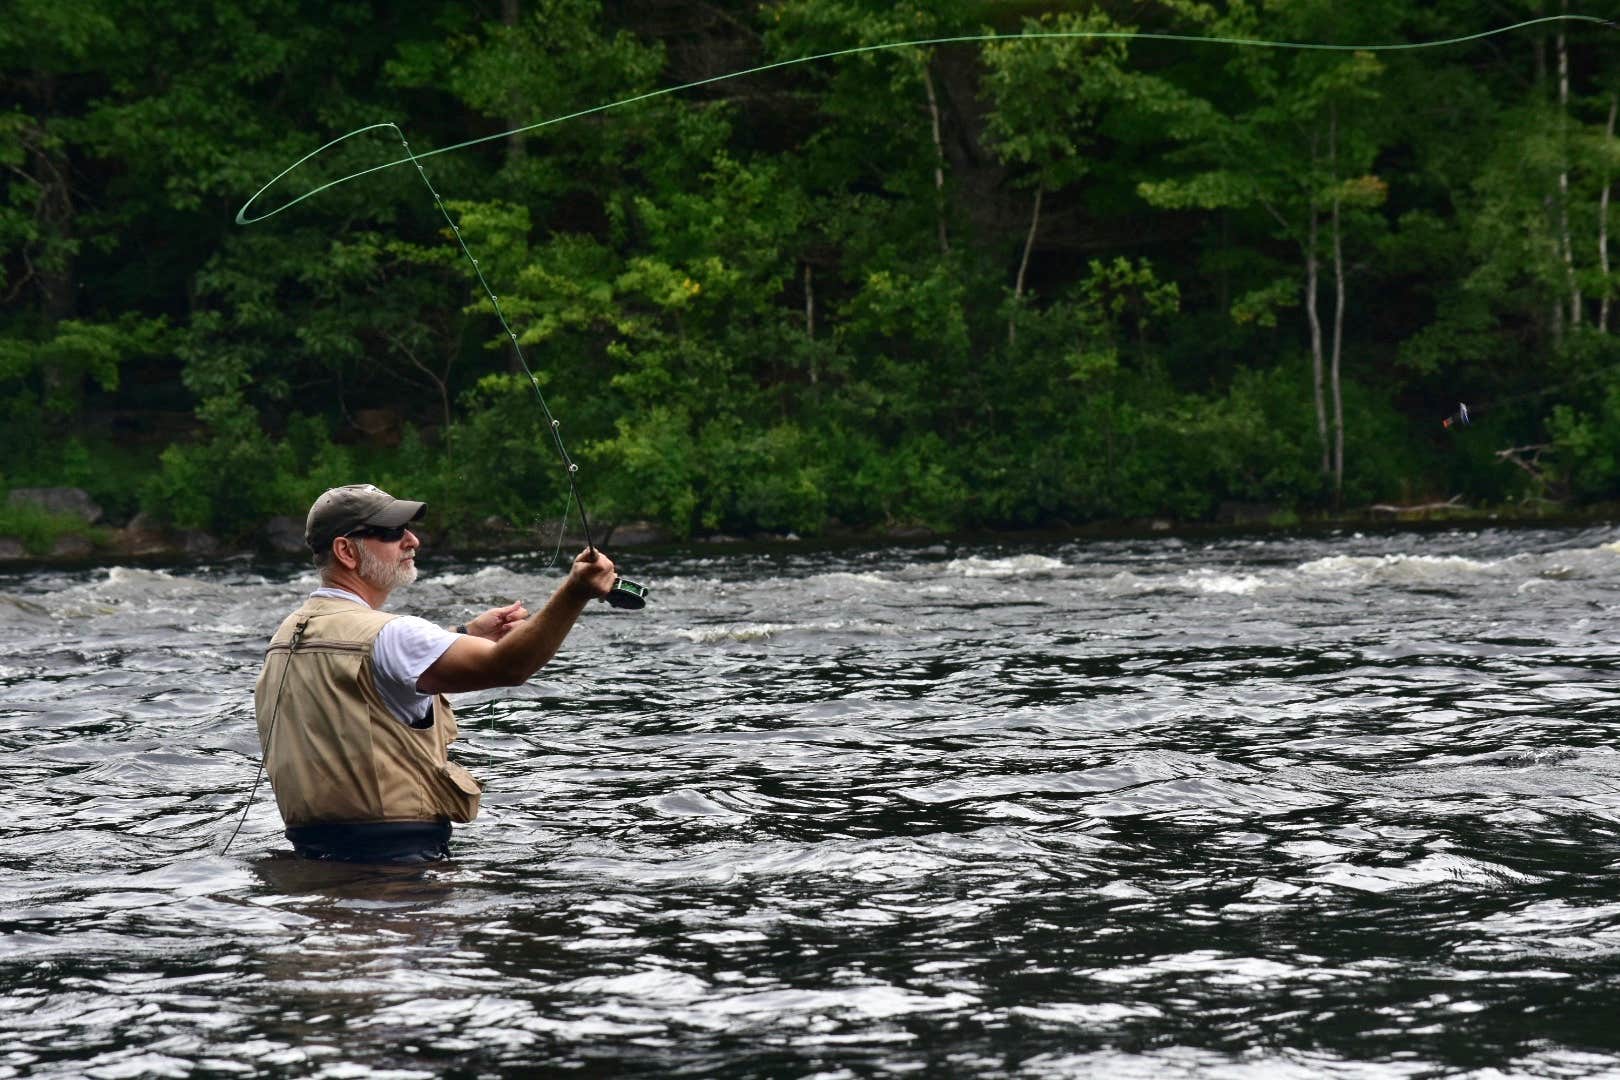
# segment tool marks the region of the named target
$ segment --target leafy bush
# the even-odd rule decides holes
[[[275,514],[288,512],[297,504],[288,480],[293,474],[293,453],[285,442],[275,442],[260,428],[257,416],[237,397],[211,399],[198,411],[208,426],[205,434],[194,442],[172,445],[162,452],[158,471],[143,487],[141,499],[143,508],[181,527],[209,530],[226,537],[241,537]]]
[[[0,503],[0,536],[15,537],[21,541],[26,551],[35,555],[49,555],[59,537],[70,535],[85,535],[98,540],[103,534],[103,530],[91,528],[79,517],[53,514],[33,505]]]
[[[1595,403],[1584,409],[1565,404],[1556,406],[1548,424],[1557,464],[1548,476],[1562,488],[1581,499],[1614,499],[1620,496],[1620,379],[1611,378],[1596,394]]]

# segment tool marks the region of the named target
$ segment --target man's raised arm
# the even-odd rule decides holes
[[[586,605],[592,600],[605,597],[614,585],[615,571],[612,561],[602,552],[587,550],[574,560],[568,576],[542,608],[495,641],[469,635],[462,636],[419,676],[416,690],[425,694],[466,692],[522,684],[554,656]]]

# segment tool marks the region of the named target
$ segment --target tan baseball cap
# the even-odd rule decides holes
[[[305,537],[312,550],[318,553],[329,549],[334,539],[363,526],[397,527],[420,520],[428,507],[422,502],[396,499],[372,484],[353,484],[329,489],[317,498],[307,515]]]

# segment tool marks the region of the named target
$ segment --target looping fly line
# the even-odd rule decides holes
[[[400,129],[390,122],[368,125],[338,137],[295,161],[252,195],[236,214],[236,224],[247,225],[263,221],[340,184],[403,164],[418,164],[422,159],[479,145],[662,96],[790,66],[879,51],[941,45],[990,42],[999,43],[1061,39],[1139,40],[1227,46],[1341,52],[1388,52],[1438,48],[1475,41],[1547,23],[1587,23],[1617,29],[1616,23],[1594,16],[1565,14],[1546,16],[1472,34],[1423,42],[1348,45],[1126,31],[1052,31],[1014,35],[976,34],[912,40],[860,46],[769,63],[651,91],[467,141],[378,164],[320,185],[269,211],[250,217],[248,211],[262,196],[284,178],[308,162],[348,139],[381,128]]]

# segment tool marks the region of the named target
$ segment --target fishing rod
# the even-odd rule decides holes
[[[564,466],[570,500],[578,511],[588,550],[594,554],[596,550],[587,512],[577,486],[578,465],[573,461],[561,436],[560,423],[547,404],[539,380],[530,366],[517,334],[508,320],[478,258],[473,255],[462,232],[420,161],[421,155],[415,154],[399,125],[388,120],[352,131],[304,156],[266,185],[237,213],[238,224],[251,224],[264,218],[243,218],[248,206],[279,179],[339,143],[363,134],[381,129],[392,130],[399,139],[406,156],[403,160],[413,164],[484,291],[518,362],[543,412],[555,448]],[[604,599],[613,607],[637,611],[644,607],[649,590],[645,585],[617,575],[613,585]]]
[[[544,415],[556,449],[563,463],[570,496],[579,514],[588,550],[594,554],[596,550],[585,506],[579,494],[576,482],[578,467],[567,451],[560,432],[560,423],[553,415],[546,402],[538,380],[528,363],[517,334],[508,321],[478,259],[473,256],[459,227],[397,124],[385,122],[363,130],[390,128],[397,134],[408,158],[414,165],[485,292],[515,356],[535,394]],[[648,587],[617,575],[610,590],[604,598],[611,606],[627,610],[638,610],[645,606]]]

